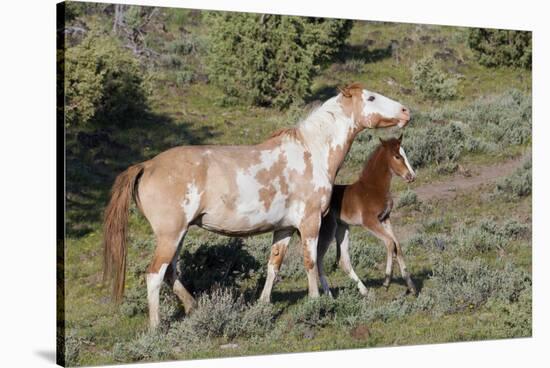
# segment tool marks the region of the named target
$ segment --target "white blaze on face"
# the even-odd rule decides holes
[[[413,176],[416,176],[415,172],[409,162],[405,152],[402,146],[400,146],[399,151],[399,152],[404,159],[406,165],[408,169]]]
[[[367,90],[363,90],[362,96],[364,105],[363,112],[364,116],[377,113],[381,115],[385,118],[398,118],[401,112],[402,106],[401,104],[384,96],[377,93],[371,92]]]
[[[181,206],[183,208],[186,218],[188,222],[192,221],[195,216],[200,204],[201,197],[204,192],[199,192],[197,187],[194,182],[187,184],[187,189],[184,200],[182,201]]]

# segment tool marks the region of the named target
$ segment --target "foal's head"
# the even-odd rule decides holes
[[[394,126],[396,125],[401,128],[405,126],[410,120],[410,112],[408,108],[400,103],[393,100],[380,94],[364,89],[360,83],[354,83],[340,89],[341,95],[341,100],[344,110],[353,114],[355,120],[364,126],[365,128]]]
[[[398,138],[391,138],[387,140],[380,139],[383,151],[386,156],[386,159],[392,173],[401,177],[409,183],[413,182],[416,178],[416,175],[407,158],[405,151],[401,145],[402,139],[402,135]]]

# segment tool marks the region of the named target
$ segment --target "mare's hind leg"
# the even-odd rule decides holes
[[[158,326],[160,321],[159,314],[159,298],[160,288],[166,274],[167,269],[172,263],[175,257],[180,241],[187,230],[185,229],[178,233],[166,233],[161,235],[157,235],[157,243],[152,263],[148,266],[146,277],[149,312],[150,328],[154,329]],[[183,285],[180,286],[184,289]]]
[[[270,302],[271,292],[279,270],[284,259],[289,243],[294,232],[294,230],[280,230],[274,232],[273,237],[270,258],[268,262],[266,282],[259,300],[266,302]]]
[[[339,224],[337,226],[335,237],[336,236],[337,247],[340,249],[340,255],[339,264],[342,269],[352,280],[356,282],[359,290],[362,295],[366,296],[368,292],[367,288],[359,278],[352,267],[349,252],[349,225]]]
[[[323,291],[327,295],[332,296],[330,290],[329,284],[324,271],[323,259],[326,252],[331,243],[335,236],[336,228],[336,220],[332,212],[330,212],[323,218],[319,234],[318,246],[317,253],[317,260],[319,276]]]
[[[183,235],[180,241],[173,258],[167,270],[165,280],[172,289],[175,294],[183,305],[186,315],[190,314],[195,307],[196,306],[196,302],[192,295],[183,285],[179,279],[177,273],[177,263],[179,255],[180,250],[182,246],[185,235]]]
[[[393,238],[395,244],[397,261],[399,265],[403,279],[404,279],[410,292],[415,295],[418,293],[415,286],[407,269],[405,262],[400,244],[397,240],[392,228],[391,223],[389,219],[386,219],[382,224],[385,229],[389,235]]]

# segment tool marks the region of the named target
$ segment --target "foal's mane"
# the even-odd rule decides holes
[[[389,149],[389,146],[394,144],[399,140],[396,138],[391,138],[386,141],[386,145],[382,143],[379,143],[372,153],[369,155],[367,160],[359,177],[363,178],[370,175],[368,173],[373,170],[375,166],[378,162],[378,158],[381,152],[385,149]]]
[[[380,153],[383,149],[384,147],[382,143],[380,143],[370,154],[368,157],[367,161],[365,163],[361,172],[360,177],[364,177],[367,173],[373,169],[376,163],[378,157]]]

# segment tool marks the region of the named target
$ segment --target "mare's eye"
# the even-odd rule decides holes
[[[401,156],[399,155],[395,155],[395,159],[401,159]]]
[[[371,102],[375,100],[375,96],[372,96],[372,95],[368,97],[368,101],[372,101]]]

